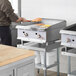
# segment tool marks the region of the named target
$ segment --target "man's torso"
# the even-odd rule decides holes
[[[7,15],[2,11],[0,9],[0,26],[7,26],[11,24],[11,22],[9,18],[5,16]]]

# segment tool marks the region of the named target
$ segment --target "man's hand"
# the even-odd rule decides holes
[[[24,18],[23,17],[22,22],[31,22],[31,20],[27,20]]]
[[[20,17],[16,22],[31,22],[31,20],[27,20],[24,18]]]
[[[21,18],[17,18],[19,19],[15,22],[19,23],[17,22],[22,22],[23,18],[19,17]]]

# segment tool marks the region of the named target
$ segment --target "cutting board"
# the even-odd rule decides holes
[[[1,66],[12,63],[25,58],[32,56],[34,56],[34,51],[30,50],[23,49],[19,49],[15,47],[8,46],[4,45],[0,45],[0,66]]]

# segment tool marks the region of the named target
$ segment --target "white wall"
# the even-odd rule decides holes
[[[18,0],[9,0],[11,3],[15,13],[18,14]]]
[[[76,0],[22,0],[22,16],[26,18],[30,19],[38,17],[42,17],[53,18],[64,19],[68,21],[68,25],[76,22]]]

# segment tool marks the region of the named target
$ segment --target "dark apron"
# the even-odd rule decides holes
[[[10,45],[11,47],[11,31],[9,26],[0,26],[0,43],[6,45]]]

